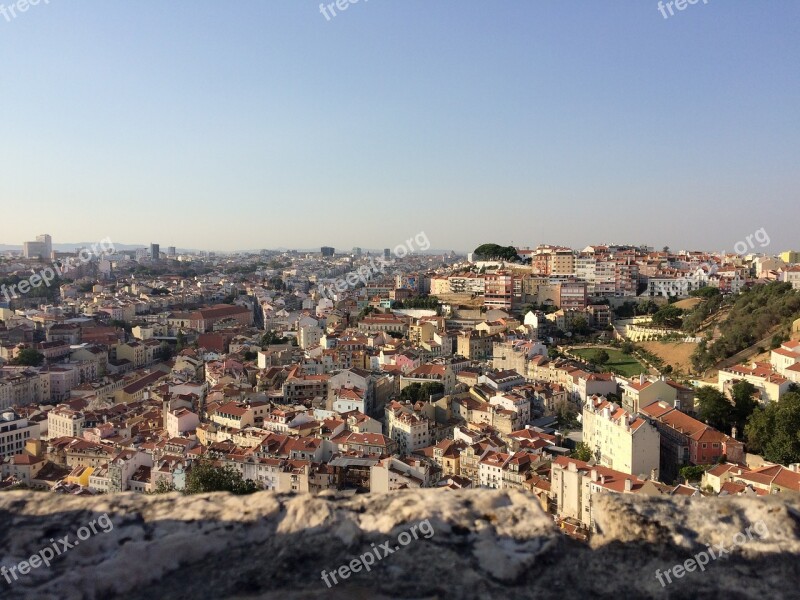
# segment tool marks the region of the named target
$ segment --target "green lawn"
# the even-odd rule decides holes
[[[644,366],[633,357],[615,349],[607,348],[606,351],[609,355],[609,360],[607,364],[603,366],[603,370],[610,371],[626,377],[632,377],[648,371]],[[589,362],[599,350],[592,348],[583,348],[579,349],[571,349],[571,352]]]

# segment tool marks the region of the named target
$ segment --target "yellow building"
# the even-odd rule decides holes
[[[781,260],[788,264],[800,263],[800,252],[796,251],[785,251],[780,254]]]
[[[79,485],[83,487],[89,487],[89,478],[95,469],[92,467],[75,466],[70,473],[65,479],[66,483],[71,484]]]

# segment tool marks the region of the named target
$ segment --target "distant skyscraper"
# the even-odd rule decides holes
[[[335,253],[335,248],[331,247],[321,247],[321,253],[323,257],[333,257]]]
[[[36,241],[25,242],[23,247],[24,257],[30,259],[37,259],[35,258],[46,260],[51,258],[52,254],[52,237],[48,234],[44,234],[37,236]]]
[[[362,249],[358,247],[354,247],[353,252],[353,254],[357,256],[361,256],[362,254]]]
[[[384,249],[384,258],[385,260],[389,260],[391,256],[391,250],[387,248],[388,249]]]
[[[46,254],[46,258],[50,258],[52,255],[52,237],[48,234],[44,234],[37,236],[36,241],[44,244]]]
[[[167,253],[169,257],[175,257],[176,255],[176,247],[172,246],[171,245],[168,249]]]
[[[160,246],[159,244],[151,243],[150,250],[150,254],[151,260],[156,261],[160,260]]]

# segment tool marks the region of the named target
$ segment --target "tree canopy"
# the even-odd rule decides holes
[[[11,362],[15,365],[38,367],[44,362],[45,356],[32,348],[26,348],[21,350],[17,357]]]
[[[773,402],[764,407],[760,407],[755,410],[747,421],[745,432],[748,450],[762,455],[766,460],[785,465],[800,462],[800,409],[800,392],[792,391],[783,395],[779,402]]]
[[[476,258],[484,260],[502,260],[519,262],[521,260],[514,246],[502,246],[492,243],[487,243],[479,246],[473,251]]]
[[[216,466],[209,459],[201,459],[193,464],[187,475],[184,493],[191,494],[226,491],[238,495],[251,494],[259,489],[252,480],[244,480],[240,472],[230,466]]]
[[[710,386],[703,386],[697,391],[698,417],[704,422],[714,428],[726,433],[730,432],[732,424],[734,420],[734,406],[725,396],[722,392],[715,388]]]
[[[698,371],[704,370],[721,360],[729,357],[749,347],[768,335],[772,329],[779,326],[787,331],[792,321],[800,315],[800,292],[793,290],[790,283],[773,282],[765,285],[756,285],[740,294],[733,305],[728,318],[718,326],[722,335],[711,344],[700,343],[692,358],[693,367]],[[700,306],[716,301],[713,296]],[[695,321],[694,326],[700,326]]]
[[[441,394],[444,393],[444,388],[443,384],[436,382],[427,382],[423,384],[417,383],[413,383],[402,390],[400,394],[400,399],[403,401],[409,401],[413,403],[420,401],[427,402],[431,395]]]

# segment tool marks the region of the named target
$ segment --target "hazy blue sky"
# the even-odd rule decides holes
[[[0,243],[19,243],[47,231],[58,242],[112,240],[221,250],[285,246],[393,247],[424,229],[434,248],[472,249],[481,242],[536,244],[641,243],[722,250],[764,226],[776,251],[800,245],[800,5],[796,0],[754,1],[710,0],[663,19],[655,0],[603,1],[504,1],[362,0],[327,22],[315,0],[117,2],[49,0],[10,20],[0,17]]]

